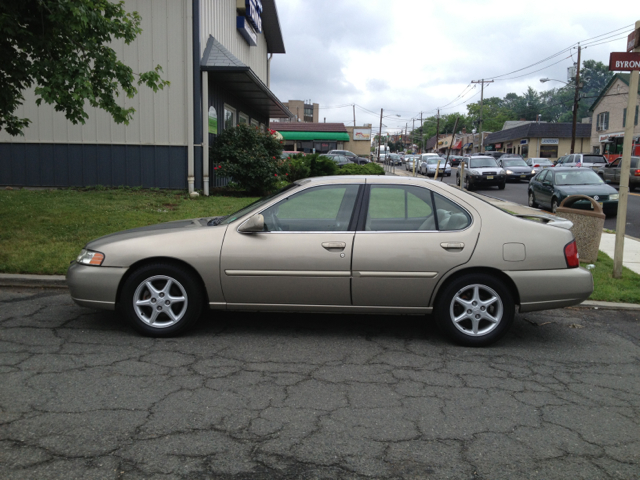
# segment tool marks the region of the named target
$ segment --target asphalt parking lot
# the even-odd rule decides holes
[[[577,308],[518,315],[510,333],[495,346],[483,350],[449,345],[426,317],[271,314],[210,314],[185,336],[160,340],[137,336],[116,313],[92,311],[75,306],[65,290],[2,288],[0,292],[0,474],[3,479],[293,479],[637,479],[640,475],[640,312]]]

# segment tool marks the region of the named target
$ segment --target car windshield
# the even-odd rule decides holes
[[[257,208],[266,203],[278,195],[286,191],[299,187],[299,185],[295,183],[291,183],[282,189],[272,194],[266,196],[231,214],[227,216],[221,221],[216,224],[229,224],[253,210]]]
[[[527,166],[527,165],[525,161],[521,159],[505,159],[502,163],[506,166]]]
[[[556,185],[582,185],[601,184],[605,182],[592,170],[574,170],[576,171],[556,172],[555,178],[556,180]]]
[[[437,164],[438,162],[443,163],[444,163],[444,160],[440,158],[436,157],[431,157],[429,158],[428,158],[426,163],[429,164]]]
[[[498,167],[497,166],[496,160],[490,157],[485,157],[487,158],[474,158],[470,159],[469,163],[470,168],[494,167]]]

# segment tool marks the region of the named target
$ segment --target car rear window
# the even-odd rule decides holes
[[[591,163],[607,163],[606,158],[600,155],[583,155],[583,158],[584,162]]]

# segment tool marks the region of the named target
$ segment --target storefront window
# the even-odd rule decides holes
[[[236,126],[236,110],[231,107],[225,104],[224,109],[224,127],[225,129],[230,128],[232,128]]]
[[[544,145],[540,146],[540,157],[543,158],[557,158],[558,156],[558,146],[556,145]]]

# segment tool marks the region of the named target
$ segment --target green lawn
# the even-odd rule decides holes
[[[73,189],[32,191],[26,190],[0,190],[0,273],[65,274],[69,264],[88,241],[113,232],[172,220],[229,214],[252,202],[256,198],[212,196],[190,199],[185,191],[123,189],[93,189],[82,191]]]
[[[214,196],[192,199],[183,191],[149,190],[120,188],[79,190],[75,189],[30,191],[26,190],[0,190],[0,273],[65,274],[69,264],[88,241],[107,234],[131,228],[174,220],[230,214],[256,200],[250,197],[228,196]],[[613,260],[600,251],[593,274],[596,288],[590,299],[613,302],[640,303],[640,276],[625,268],[621,280],[612,279]],[[394,217],[404,217],[404,212],[393,209],[396,191],[381,189],[374,203],[381,218]],[[410,216],[427,213],[420,201],[409,199],[408,209]],[[339,199],[319,197],[312,200],[319,206],[329,204],[338,209]]]

